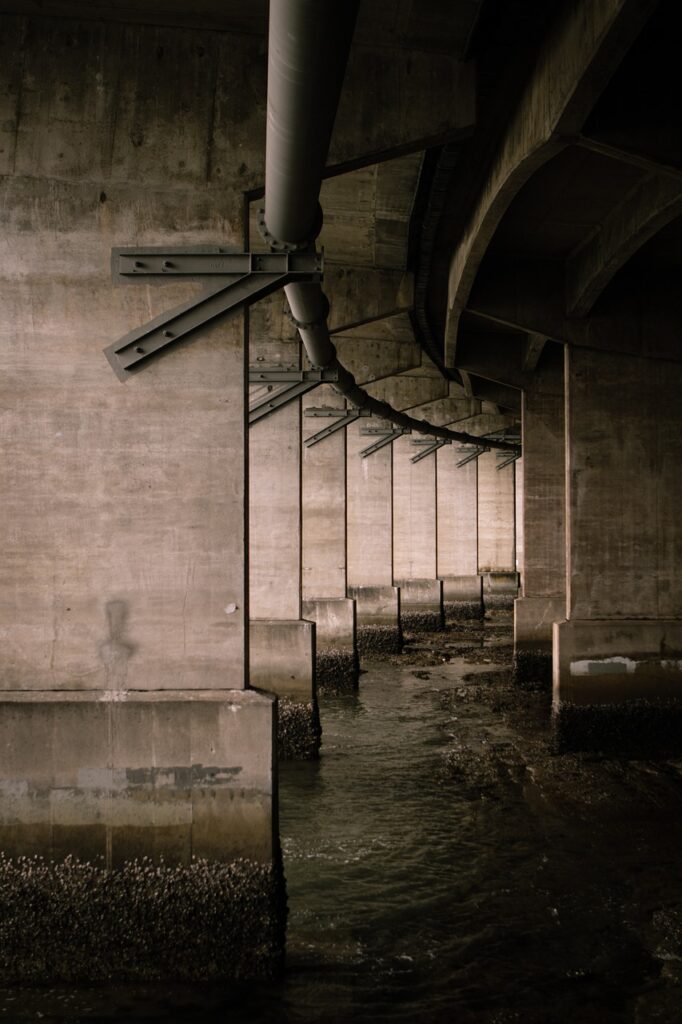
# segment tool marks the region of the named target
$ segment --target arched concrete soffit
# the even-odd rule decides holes
[[[578,134],[593,105],[635,37],[656,6],[655,0],[580,0],[569,5],[543,46],[536,65],[481,188],[468,224],[450,262],[448,293],[448,311],[445,335],[446,363],[453,366],[459,318],[465,307],[480,264],[498,225],[515,196],[537,170],[569,144],[572,137]]]
[[[622,203],[617,206],[588,240],[571,256],[566,266],[566,312],[569,317],[586,317],[603,291],[621,267],[650,239],[682,213],[682,174],[678,180],[651,175],[638,184]]]

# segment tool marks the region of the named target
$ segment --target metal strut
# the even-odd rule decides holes
[[[255,423],[314,389],[322,383],[332,383],[337,380],[336,370],[298,370],[287,368],[270,368],[250,367],[249,372],[249,384],[266,384],[269,392],[252,402],[249,407],[249,425]],[[272,388],[278,385],[286,385],[279,391],[272,395]]]
[[[456,464],[458,469],[466,465],[470,462],[478,459],[478,457],[486,452],[490,451],[490,449],[486,447],[478,447],[463,459]],[[459,449],[461,453],[467,449]]]
[[[434,453],[444,446],[452,444],[452,441],[448,439],[432,441],[431,439],[427,442],[420,442],[416,441],[412,444],[427,444],[428,446],[410,459],[411,463],[417,463]]]
[[[315,410],[306,410],[306,415],[310,414],[317,416],[333,416],[340,417],[336,422],[312,435],[303,442],[306,447],[311,447],[317,444],[339,430],[344,429],[359,418],[372,415],[369,411],[360,409],[347,410],[341,409],[317,409]]]
[[[141,249],[119,248],[112,249],[112,273],[114,280],[125,281],[149,278],[178,277],[211,281],[203,293],[135,329],[104,351],[118,378],[124,380],[132,373],[179,341],[227,313],[247,305],[295,281],[315,282],[321,279],[323,268],[323,253],[307,251],[286,253],[229,253],[219,247],[204,246],[185,250],[158,248]]]
[[[376,441],[360,452],[361,458],[366,458],[390,444],[391,444],[400,437],[406,434],[410,434],[411,430],[403,428],[387,431],[381,430],[371,431],[371,433],[383,435]],[[360,431],[363,433],[370,433],[370,431]]]

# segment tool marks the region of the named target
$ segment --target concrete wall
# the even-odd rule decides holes
[[[44,689],[242,687],[245,683],[245,630],[244,489],[243,326],[236,316],[122,384],[115,377],[101,350],[124,333],[197,291],[194,284],[112,286],[109,267],[111,245],[227,242],[239,246],[241,239],[240,181],[230,163],[218,180],[217,155],[228,128],[216,129],[211,113],[219,43],[200,56],[204,33],[59,21],[26,32],[24,20],[3,16],[4,31],[21,60],[2,67],[15,125],[15,143],[2,178],[4,259],[2,280],[3,491],[7,496],[2,524],[3,575],[0,626],[4,635],[0,686]],[[151,86],[165,65],[183,68],[183,76],[171,75],[167,91]],[[240,162],[251,165],[250,150],[243,146]]]
[[[437,575],[441,578],[456,576],[474,576],[478,574],[477,459],[458,469],[457,463],[464,457],[458,450],[458,444],[443,446],[436,454],[437,462]]]
[[[411,458],[420,450],[411,444],[412,437],[406,436],[396,440],[393,445],[393,567],[395,581],[414,579],[436,579],[436,462],[434,455],[412,464]]]
[[[223,860],[238,855],[269,863],[276,848],[276,793],[272,766],[275,711],[272,698],[245,691],[247,672],[245,345],[243,316],[234,316],[159,359],[122,385],[101,351],[127,332],[196,293],[198,284],[175,282],[113,286],[110,269],[111,246],[219,244],[242,249],[242,192],[262,177],[262,110],[246,68],[262,83],[262,60],[256,40],[198,31],[2,16],[3,41],[11,59],[0,64],[4,110],[0,188],[3,258],[0,282],[2,488],[5,500],[0,532],[0,630],[1,838],[6,854],[103,856],[108,865],[142,854],[186,862],[191,853]]]
[[[312,447],[303,447],[302,484],[302,533],[303,555],[302,591],[304,601],[319,598],[346,598],[346,432],[344,428]],[[305,396],[302,403],[304,412],[306,408],[327,407],[345,410],[346,401],[328,386],[322,386]],[[303,439],[310,437],[331,422],[303,415]]]
[[[370,586],[393,586],[392,472],[393,468],[391,445],[366,458],[361,458],[360,451],[372,444],[372,438],[360,434],[364,420],[360,419],[349,426],[346,432],[347,456],[347,515],[348,519],[347,548],[347,574],[349,587]]]
[[[482,454],[478,459],[478,552],[480,572],[515,571],[515,521],[514,470],[513,465],[497,471],[498,459],[495,451]]]

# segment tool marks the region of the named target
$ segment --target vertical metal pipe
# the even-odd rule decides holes
[[[267,230],[277,241],[294,245],[309,241],[317,232],[319,192],[358,8],[358,0],[270,0],[268,56],[267,125],[265,196],[265,222]]]

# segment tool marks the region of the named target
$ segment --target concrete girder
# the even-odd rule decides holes
[[[570,5],[544,46],[537,66],[519,103],[481,188],[471,217],[451,260],[448,293],[448,311],[445,336],[446,362],[454,364],[459,319],[467,304],[472,287],[485,252],[505,212],[521,188],[538,169],[567,145],[566,137],[578,133],[594,102],[637,33],[655,7],[655,0],[609,0],[596,4],[583,0]]]
[[[333,174],[444,143],[469,134],[475,124],[475,69],[473,63],[456,60],[444,53],[406,52],[354,45],[351,52],[330,146],[326,175]]]
[[[464,334],[458,342],[458,369],[496,383],[517,389],[523,388],[527,383],[528,375],[523,369],[523,361],[525,353],[525,339],[519,335],[492,331],[485,333],[480,332]]]
[[[638,184],[619,206],[614,209],[590,238],[571,255],[566,266],[566,311],[568,317],[586,317],[604,289],[617,272],[637,250],[682,212],[682,182],[650,174]]]
[[[396,375],[369,384],[366,389],[369,394],[380,401],[387,402],[395,408],[401,410],[412,409],[427,402],[431,402],[448,396],[448,382],[441,378]]]
[[[645,154],[613,145],[584,134],[580,134],[568,140],[571,144],[628,165],[637,167],[650,174],[670,178],[682,182],[682,169],[651,157]]]
[[[565,278],[564,266],[546,260],[498,259],[486,261],[478,275],[467,305],[467,313],[494,324],[544,335],[547,339],[582,347],[680,362],[679,329],[682,301],[676,274],[657,269],[649,272],[640,266],[624,266],[602,295],[599,315],[583,319],[566,317],[563,311]]]

